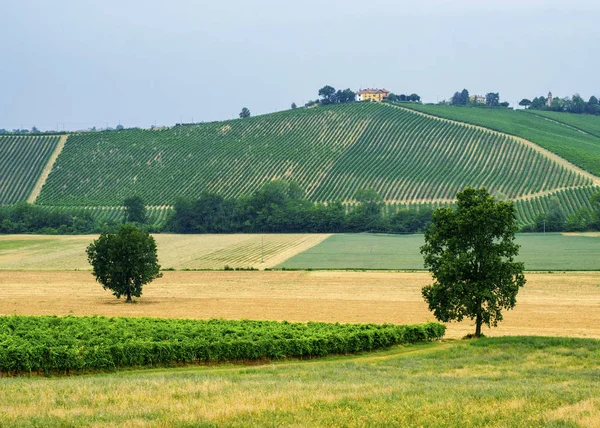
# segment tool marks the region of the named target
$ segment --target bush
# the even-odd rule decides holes
[[[435,340],[444,336],[446,326],[436,323],[420,325],[332,324],[316,322],[298,323],[267,321],[190,320],[178,319],[85,317],[28,316],[0,316],[0,374],[15,374],[37,372],[45,374],[78,372],[119,368],[187,363],[274,359],[294,357],[301,358],[321,357],[330,354],[344,354],[374,350],[401,344]]]

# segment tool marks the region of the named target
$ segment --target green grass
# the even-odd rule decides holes
[[[257,366],[227,366],[149,370],[64,378],[7,378],[0,381],[0,425],[21,426],[157,425],[170,426],[411,426],[444,427],[484,426],[556,426],[564,427],[595,424],[600,418],[600,340],[532,337],[507,337],[465,342],[461,341],[413,345],[362,355],[301,362],[293,361]]]
[[[578,166],[597,176],[600,176],[600,138],[585,134],[525,112],[502,109],[491,109],[467,107],[460,107],[429,105],[421,105],[413,103],[402,103],[402,106],[433,115],[485,127],[527,139],[551,151]]]
[[[600,138],[600,116],[559,112],[535,110],[526,110],[527,113],[545,117],[565,124],[576,128]]]
[[[116,206],[135,193],[150,205],[172,204],[177,196],[196,197],[203,191],[216,192],[228,197],[248,195],[270,180],[281,179],[296,181],[312,201],[351,201],[357,189],[373,187],[389,202],[451,199],[467,185],[478,186],[486,185],[491,192],[501,192],[510,198],[570,186],[590,185],[589,179],[553,162],[533,149],[510,138],[470,127],[440,121],[380,103],[354,103],[350,104],[287,111],[245,119],[156,130],[130,130],[71,134],[36,202],[44,205]]]
[[[338,234],[328,238],[321,243],[285,261],[275,268],[300,269],[380,269],[423,270],[423,258],[418,248],[424,243],[423,235],[346,234]],[[596,235],[577,236],[547,233],[549,234],[517,234],[517,242],[522,246],[517,260],[524,262],[526,270],[600,270],[600,236]]]

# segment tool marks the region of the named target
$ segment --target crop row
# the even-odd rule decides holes
[[[307,358],[324,356],[330,354],[344,354],[374,350],[400,344],[439,339],[444,335],[445,326],[435,323],[411,326],[364,324],[293,323],[269,321],[186,320],[180,319],[84,317],[26,316],[1,316],[0,321],[0,374],[14,374],[36,372],[47,374],[171,364],[222,361],[276,359],[292,357]]]
[[[429,114],[481,126],[527,139],[551,151],[578,166],[600,177],[600,138],[545,119],[536,114],[508,109],[495,109],[430,105],[423,105],[415,103],[403,103],[402,106]],[[596,117],[584,119],[582,114],[582,119],[570,119],[567,113],[556,113],[561,115],[561,120],[583,129],[598,129],[600,118]]]
[[[0,136],[0,205],[10,205],[27,199],[32,191],[43,169],[60,140],[61,136]]]
[[[125,212],[123,207],[92,207],[54,206],[49,207],[49,209],[58,211],[59,212],[71,212],[75,209],[81,209],[89,213],[96,220],[101,223],[122,223],[124,220]],[[146,224],[158,228],[163,227],[171,210],[171,209],[167,207],[148,206],[146,209],[146,215],[147,219]]]
[[[590,184],[588,179],[558,164],[518,141],[498,134],[434,119],[386,105],[374,103],[351,104],[290,111],[241,120],[154,130],[130,130],[74,134],[70,136],[37,202],[48,205],[120,205],[127,196],[138,194],[150,205],[171,205],[177,196],[196,197],[203,191],[216,192],[226,197],[237,197],[250,194],[267,181],[274,179],[296,181],[313,201],[352,201],[354,193],[361,188],[375,188],[387,202],[451,199],[465,186],[487,186],[490,191],[502,193],[511,198],[563,187]]]
[[[576,188],[559,190],[550,194],[525,200],[520,200],[516,201],[518,223],[522,226],[534,223],[537,216],[548,212],[549,205],[552,199],[557,199],[560,207],[566,216],[573,214],[582,208],[592,209],[590,202],[591,196],[596,192],[600,191],[600,188],[590,186]]]

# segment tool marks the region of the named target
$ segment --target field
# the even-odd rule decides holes
[[[159,261],[163,269],[189,270],[234,268],[337,269],[368,269],[423,270],[423,258],[418,249],[423,243],[423,235],[363,234],[264,234],[186,235],[160,234],[154,235],[157,241]],[[92,235],[66,236],[45,235],[0,235],[0,270],[24,270],[33,271],[56,270],[91,270],[85,254],[85,248],[96,237]],[[600,235],[593,233],[549,234],[517,234],[517,242],[522,246],[518,260],[525,263],[526,270],[600,270]]]
[[[424,244],[423,235],[345,234],[336,234],[319,244],[279,264],[276,268],[297,269],[386,269],[419,270],[423,269],[423,257],[418,249]],[[517,243],[522,246],[517,260],[525,263],[526,270],[600,270],[600,235],[592,233],[580,234],[549,234],[517,234]]]
[[[557,121],[566,125],[571,126],[600,138],[600,116],[596,116],[584,114],[576,114],[560,112],[535,110],[527,110],[527,113],[544,117]]]
[[[270,426],[452,426],[597,426],[600,419],[600,391],[597,386],[600,379],[600,342],[596,340],[528,338],[498,338],[472,342],[451,342],[404,346],[361,356],[334,357],[313,361],[293,361],[257,366],[200,367],[147,370],[104,375],[53,379],[35,378],[3,379],[0,383],[0,424],[39,426],[214,426]]]
[[[232,268],[263,268],[275,266],[296,254],[317,244],[328,237],[328,234],[304,234],[258,235],[244,234],[222,235],[181,235],[159,234],[154,236],[157,242],[159,262],[163,269],[222,269],[227,265]],[[90,235],[67,236],[47,235],[2,235],[0,239],[0,270],[91,270],[84,250],[96,236]]]
[[[526,112],[522,112],[505,109],[493,109],[428,105],[423,105],[412,103],[403,103],[402,106],[429,114],[462,122],[470,123],[527,139],[549,150],[565,159],[597,176],[600,176],[600,138],[592,135],[588,135]]]
[[[0,205],[8,205],[27,200],[43,170],[60,140],[61,136],[0,136]]]
[[[373,187],[390,203],[452,200],[457,192],[467,185],[488,187],[491,192],[499,192],[511,198],[564,188],[591,184],[590,178],[555,162],[535,149],[512,138],[472,127],[438,120],[384,104],[370,103],[352,104],[293,110],[240,120],[153,130],[134,129],[130,130],[71,134],[36,202],[40,204],[58,206],[117,206],[134,193],[142,197],[149,206],[171,205],[177,196],[197,197],[201,191],[217,192],[230,198],[249,194],[269,180],[284,179],[295,181],[304,189],[310,201],[351,201],[357,189]]]
[[[164,276],[144,288],[144,292],[137,304],[126,304],[101,287],[88,272],[27,272],[3,271],[0,276],[0,315],[90,315],[204,319],[208,318],[366,323],[420,324],[435,320],[421,296],[421,288],[432,280],[428,273],[372,272],[164,272]],[[495,329],[484,328],[485,335],[532,335],[586,337],[600,338],[600,272],[572,272],[568,273],[530,273],[526,275],[528,282],[518,295],[516,309],[505,313],[505,320]],[[450,338],[460,338],[474,331],[474,322],[449,323],[446,336]]]

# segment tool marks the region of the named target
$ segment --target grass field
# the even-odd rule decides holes
[[[368,269],[423,270],[423,260],[418,248],[423,244],[423,235],[347,234],[275,234],[185,235],[157,234],[156,238],[159,252],[159,262],[163,269],[222,269],[227,265],[233,268],[340,269]],[[0,270],[91,270],[85,254],[85,247],[96,237],[91,235],[69,236],[35,235],[0,235]],[[594,233],[576,234],[517,234],[517,242],[522,246],[519,260],[523,261],[527,270],[600,270],[600,234]]]
[[[210,319],[208,318],[366,323],[420,324],[435,320],[421,296],[421,288],[432,281],[428,273],[390,272],[340,272],[332,271],[308,272],[165,272],[163,277],[146,286],[143,295],[136,304],[126,304],[101,287],[88,272],[15,272],[5,271],[0,274],[0,315],[90,315]],[[528,282],[518,294],[516,310],[505,312],[505,320],[495,329],[484,328],[485,335],[529,335],[591,337],[600,338],[600,272],[571,272],[567,273],[531,273],[526,275]],[[447,337],[460,338],[474,331],[474,322],[448,323]]]
[[[456,341],[399,347],[366,355],[327,358],[313,361],[288,361],[258,366],[228,366],[146,370],[67,378],[21,378],[3,379],[0,383],[0,425],[49,426],[282,426],[429,426],[433,427],[496,426],[597,426],[600,419],[600,344],[599,340],[530,338],[514,337],[465,342]]]
[[[321,243],[302,252],[278,265],[277,268],[298,269],[397,269],[416,270],[423,269],[423,257],[418,249],[424,243],[423,235],[346,234],[337,234],[330,237]],[[541,234],[517,234],[517,243],[521,245],[520,254],[517,259],[524,262],[526,270],[600,270],[600,234],[593,233],[579,234],[568,234],[550,233],[545,235]]]
[[[600,138],[582,133],[564,126],[524,112],[505,109],[494,109],[442,106],[432,105],[423,105],[412,103],[402,103],[402,106],[429,114],[481,126],[527,139],[551,151],[578,166],[600,177]]]
[[[600,116],[589,115],[585,114],[576,114],[560,112],[535,110],[527,110],[527,113],[545,117],[565,124],[576,128],[600,138]]]
[[[227,265],[233,268],[262,268],[275,266],[297,253],[313,246],[327,238],[329,234],[281,234],[259,235],[243,234],[221,235],[181,235],[159,234],[155,236],[157,242],[159,261],[163,269],[222,269]],[[96,236],[90,235],[68,236],[40,235],[0,235],[0,269],[25,270],[91,270],[84,250]]]

